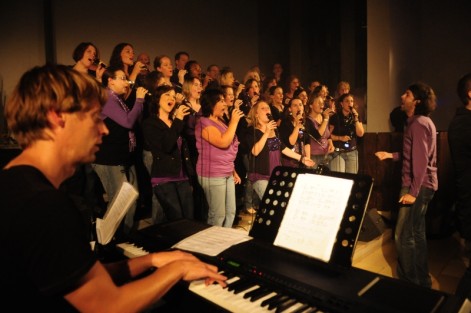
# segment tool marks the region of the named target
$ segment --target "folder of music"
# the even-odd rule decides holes
[[[127,212],[138,196],[138,192],[132,185],[125,181],[124,180],[119,190],[115,195],[108,207],[103,219],[97,218],[96,221],[96,226],[97,240],[101,245],[105,245],[109,243],[113,237],[117,229]]]

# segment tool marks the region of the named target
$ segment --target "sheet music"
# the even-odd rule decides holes
[[[330,258],[339,228],[351,191],[354,182],[352,180],[328,176],[309,174],[299,174],[296,180],[290,199],[275,240],[274,245],[282,247],[291,250],[328,262]]]
[[[117,193],[108,207],[103,219],[97,218],[96,221],[96,225],[97,239],[99,243],[104,245],[109,243],[114,235],[119,225],[127,212],[133,203],[137,199],[138,195],[137,191],[132,185],[125,181],[124,181],[121,187]]]
[[[218,226],[213,226],[184,239],[173,246],[175,248],[187,251],[196,252],[211,256],[216,256],[228,248],[236,244],[253,239],[249,235],[248,237],[247,232],[237,229]]]

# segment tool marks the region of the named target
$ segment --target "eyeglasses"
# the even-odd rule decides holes
[[[121,77],[114,77],[114,79],[116,79],[124,81],[128,81],[127,78],[128,77],[123,76]]]

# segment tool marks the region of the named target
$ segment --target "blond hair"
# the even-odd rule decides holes
[[[102,107],[108,98],[105,90],[94,78],[87,74],[83,74],[65,65],[46,64],[40,67],[35,67],[23,74],[5,106],[5,115],[8,127],[14,137],[23,149],[38,139],[48,139],[45,130],[51,126],[48,121],[47,114],[52,110],[65,113],[86,112],[93,107],[93,102],[97,99]]]

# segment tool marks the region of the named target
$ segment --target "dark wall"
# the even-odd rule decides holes
[[[278,1],[259,0],[259,64],[266,75],[271,75],[272,65],[276,62],[282,63],[285,69],[286,75],[297,74],[305,88],[311,80],[318,80],[327,85],[332,93],[335,91],[336,84],[341,80],[348,80],[354,89],[366,90],[366,0],[344,1],[337,0],[327,1],[312,0]]]

